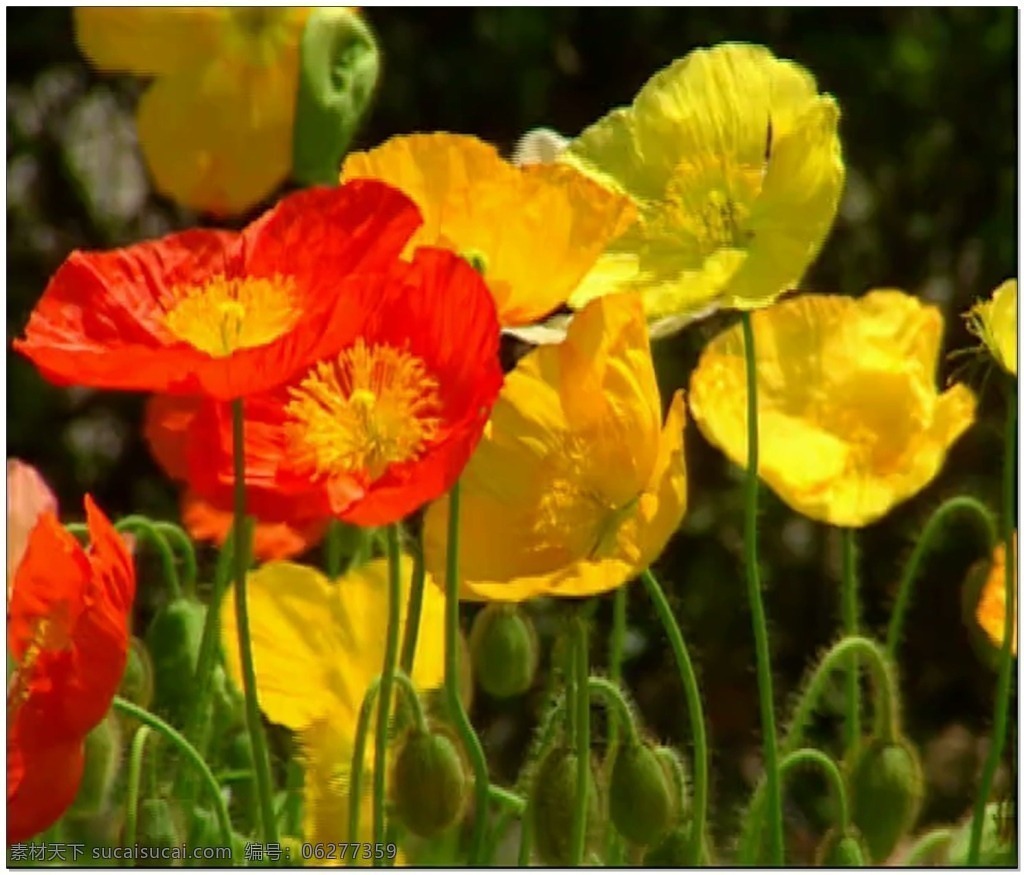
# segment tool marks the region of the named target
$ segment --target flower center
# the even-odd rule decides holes
[[[35,621],[33,634],[23,654],[21,661],[15,668],[8,682],[7,697],[7,710],[8,724],[13,719],[19,709],[29,697],[33,672],[37,660],[44,650],[62,650],[70,645],[69,629],[65,611],[58,609],[58,616],[54,619],[44,617]]]
[[[372,481],[381,477],[390,465],[415,460],[439,433],[441,406],[438,382],[428,371],[424,362],[409,352],[385,345],[369,346],[361,339],[335,359],[315,364],[297,386],[288,390],[291,399],[285,408],[290,449],[294,452],[298,467],[310,470],[318,477],[363,473]]]
[[[214,357],[226,357],[241,349],[261,346],[279,338],[290,330],[298,320],[299,314],[292,282],[284,277],[228,279],[218,274],[203,286],[180,290],[177,301],[165,316],[165,327],[177,338]]]
[[[760,194],[765,167],[740,164],[730,157],[700,155],[679,163],[670,177],[663,204],[649,221],[654,236],[665,236],[678,240],[680,229],[688,236],[701,255],[705,257],[722,248],[746,248],[753,237],[748,225],[753,205]]]

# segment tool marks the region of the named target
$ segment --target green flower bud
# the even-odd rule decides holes
[[[899,841],[913,826],[919,811],[923,793],[923,777],[920,762],[911,744],[902,738],[890,743],[880,739],[868,740],[855,754],[849,769],[848,781],[852,819],[862,834],[872,862],[882,863],[889,857]]]
[[[472,663],[478,684],[488,694],[497,698],[508,698],[525,693],[531,686],[538,666],[539,650],[536,632],[528,616],[515,604],[490,603],[474,619],[470,635]]]
[[[133,635],[130,640],[125,671],[119,689],[119,694],[124,698],[145,709],[149,707],[152,701],[154,684],[152,664],[144,643]]]
[[[120,725],[114,714],[108,714],[85,738],[85,763],[82,777],[76,797],[68,812],[71,816],[87,818],[97,815],[105,808],[109,794],[117,775],[123,745]]]
[[[1010,801],[989,803],[986,807],[982,827],[982,835],[978,863],[981,868],[1017,867],[1016,826],[1016,814]],[[959,867],[967,865],[973,819],[973,814],[954,833],[949,844],[946,857],[946,865]]]
[[[532,823],[534,848],[541,861],[547,866],[562,867],[570,865],[574,814],[577,807],[577,754],[562,745],[555,745],[539,763],[533,777],[530,802],[530,815]],[[601,834],[602,806],[592,762],[586,804],[585,846],[584,855],[595,850]]]
[[[194,695],[194,679],[207,608],[197,601],[183,598],[173,601],[162,608],[153,619],[147,633],[146,640],[152,663],[154,687],[154,707],[169,714],[174,722],[183,722],[189,701]]]
[[[652,748],[644,744],[628,744],[616,755],[610,778],[609,793],[610,814],[613,825],[623,837],[634,844],[645,846],[653,844],[663,835],[672,823],[675,812],[671,784],[661,760]]]
[[[825,835],[819,844],[815,857],[815,866],[830,868],[856,868],[867,866],[867,854],[862,840],[854,828],[844,832],[832,827]]]
[[[180,843],[180,830],[170,803],[164,799],[147,799],[140,804],[137,816],[137,844],[152,847],[177,847]]]
[[[685,823],[676,826],[668,831],[660,842],[648,849],[643,858],[644,867],[665,868],[692,868],[701,864],[698,858],[698,853],[692,842],[692,823]]]
[[[393,799],[400,819],[411,832],[424,838],[434,837],[456,823],[462,815],[468,787],[468,783],[459,748],[445,733],[413,729],[407,734],[394,762],[392,780]]]
[[[675,808],[674,813],[675,820],[680,821],[690,816],[690,793],[689,772],[683,755],[671,747],[663,746],[658,746],[654,750],[666,776]]]

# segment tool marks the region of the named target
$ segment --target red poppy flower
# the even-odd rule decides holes
[[[182,483],[187,483],[188,473],[185,448],[187,434],[202,403],[202,398],[181,396],[158,395],[150,398],[146,406],[144,434],[153,456],[170,477]],[[292,558],[313,546],[323,538],[330,519],[322,515],[292,522],[257,522],[253,534],[253,552],[256,558],[265,561]],[[230,489],[226,490],[220,499],[228,504],[220,507],[200,497],[191,489],[185,489],[181,499],[182,523],[196,541],[213,541],[222,547],[233,526]]]
[[[87,495],[85,505],[91,545],[87,552],[50,512],[43,513],[31,534],[25,556],[17,572],[7,620],[8,648],[18,665],[8,686],[8,843],[26,839],[51,825],[73,800],[80,780],[85,735],[105,717],[125,670],[129,635],[128,620],[135,592],[135,573],[125,542]]]
[[[244,400],[247,504],[250,511],[264,521],[290,521],[330,515],[360,526],[392,523],[448,490],[456,480],[479,439],[503,380],[498,358],[499,328],[493,300],[480,276],[464,260],[445,250],[420,248],[412,263],[397,263],[377,284],[371,307],[357,295],[343,305],[353,329],[353,342],[316,362],[283,385]],[[231,405],[205,402],[190,428],[186,446],[190,486],[219,507],[228,508],[233,481]]]
[[[336,188],[312,188],[287,197],[240,233],[194,229],[116,251],[93,253],[73,252],[53,277],[15,348],[30,358],[47,378],[59,384],[79,384],[102,388],[204,395],[226,400],[271,388],[309,363],[352,342],[345,318],[332,318],[343,288],[358,281],[360,273],[381,271],[398,256],[422,220],[414,203],[396,190],[373,180]]]

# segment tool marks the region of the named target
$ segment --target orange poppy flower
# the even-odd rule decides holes
[[[8,649],[18,665],[8,686],[8,842],[21,841],[50,826],[73,800],[81,777],[84,738],[105,717],[125,671],[129,636],[129,618],[135,591],[135,575],[130,555],[124,541],[88,495],[85,504],[91,546],[87,552],[50,512],[44,512],[31,534],[25,556],[17,572],[7,620]]]
[[[482,279],[465,261],[444,250],[421,248],[411,263],[397,262],[391,274],[380,279],[372,302],[355,295],[343,305],[355,339],[348,345],[318,361],[280,387],[245,399],[246,506],[263,521],[299,521],[329,515],[360,526],[384,525],[397,520],[451,488],[478,441],[503,380],[498,357],[499,329],[494,303]],[[190,427],[186,446],[190,484],[200,496],[226,509],[233,481],[231,405],[206,401]]]
[[[206,395],[226,400],[271,388],[311,362],[352,342],[347,312],[336,312],[338,300],[352,301],[340,291],[363,275],[383,270],[398,256],[420,223],[419,213],[409,198],[381,183],[369,181],[337,188],[314,188],[290,195],[239,234],[194,229],[119,250],[94,253],[73,252],[56,273],[30,318],[24,339],[14,343],[52,382],[115,389]]]
[[[148,400],[145,414],[144,435],[154,457],[168,475],[176,481],[187,484],[188,472],[185,448],[189,429],[202,403],[202,398],[158,394]],[[293,524],[257,522],[253,535],[253,554],[262,561],[286,559],[299,555],[320,541],[326,531],[330,519],[322,516]],[[233,525],[233,514],[227,503],[222,508],[200,497],[192,489],[186,489],[181,498],[182,523],[196,541],[213,541],[222,547]],[[231,502],[228,488],[222,498],[223,502]]]

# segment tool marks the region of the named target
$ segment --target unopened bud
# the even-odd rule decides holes
[[[104,808],[118,772],[122,749],[121,728],[113,714],[108,714],[99,724],[90,731],[85,740],[85,763],[82,777],[76,797],[69,810],[69,814],[78,817],[91,817],[100,813]]]
[[[669,830],[660,842],[650,848],[643,857],[643,863],[644,867],[665,868],[692,868],[701,864],[698,860],[699,852],[692,840],[692,823],[680,824]]]
[[[867,856],[862,839],[854,828],[844,831],[832,828],[825,835],[819,844],[815,857],[815,863],[816,867],[835,868],[857,868],[867,866]]]
[[[183,722],[191,699],[194,695],[194,679],[207,608],[199,602],[191,599],[182,598],[165,605],[152,620],[146,636],[146,641],[151,657],[154,688],[153,707],[168,713],[174,722]]]
[[[144,709],[148,709],[152,701],[154,684],[152,664],[144,643],[133,635],[130,640],[125,670],[119,689],[119,695]]]
[[[635,844],[643,846],[654,844],[672,824],[675,808],[672,796],[672,789],[659,756],[647,744],[627,744],[616,756],[610,779],[609,794],[610,814],[613,825],[624,838]]]
[[[532,783],[530,805],[534,845],[537,855],[546,866],[563,867],[571,865],[573,822],[578,800],[577,753],[560,744],[551,749],[538,765]],[[601,801],[592,763],[587,786],[584,857],[595,848],[601,834]]]
[[[532,684],[537,668],[539,651],[536,632],[528,616],[515,604],[491,603],[478,613],[473,623],[470,636],[472,662],[477,681],[484,691],[497,698],[509,698],[526,692]]]
[[[682,754],[673,748],[665,746],[659,746],[653,749],[665,773],[670,789],[674,806],[674,820],[680,821],[690,816],[690,789],[689,774],[685,759]]]
[[[414,729],[408,733],[394,763],[392,791],[399,818],[412,833],[424,838],[434,837],[457,822],[462,815],[468,783],[458,747],[448,736],[440,732],[418,730]]]
[[[853,823],[858,827],[868,849],[872,862],[880,863],[888,859],[898,842],[913,826],[919,811],[923,793],[923,776],[918,756],[910,744],[904,739],[888,742],[881,739],[871,739],[855,753],[849,771],[850,803]]]

